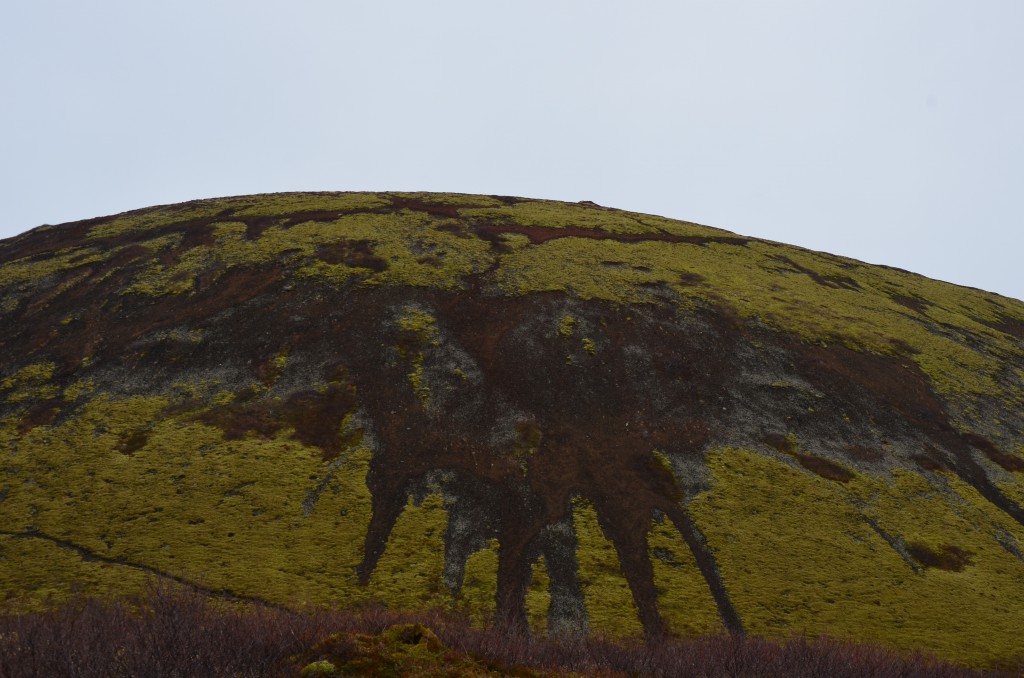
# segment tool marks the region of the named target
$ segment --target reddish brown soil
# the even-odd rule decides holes
[[[912,543],[907,546],[908,553],[925,568],[934,568],[958,572],[963,570],[967,565],[971,564],[973,553],[950,545],[942,545],[939,549],[934,549],[925,544],[919,543]]]
[[[470,230],[479,237],[493,241],[495,236],[505,234],[518,234],[527,236],[532,244],[540,244],[553,239],[572,237],[600,240],[611,240],[630,243],[655,241],[703,245],[713,243],[729,244],[742,246],[747,244],[751,239],[734,236],[711,236],[681,235],[662,232],[640,233],[616,233],[595,229],[569,226],[565,227],[526,226],[517,224],[498,224],[486,223],[472,226]]]
[[[856,291],[861,289],[859,283],[854,279],[848,276],[826,276],[800,265],[788,257],[776,254],[773,258],[802,273],[810,277],[817,283],[822,286],[840,289],[847,289]]]

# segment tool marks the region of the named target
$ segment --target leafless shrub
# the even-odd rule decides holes
[[[134,599],[106,600],[83,598],[42,613],[0,615],[0,678],[106,677],[297,676],[299,668],[294,659],[333,633],[379,634],[395,624],[421,623],[431,628],[449,649],[472,656],[498,672],[529,668],[556,673],[574,672],[593,676],[788,676],[793,678],[878,676],[947,678],[986,675],[918,654],[905,655],[877,646],[820,638],[777,641],[716,635],[668,641],[659,644],[578,637],[551,639],[533,637],[508,627],[474,628],[466,618],[438,611],[403,612],[372,606],[343,610],[294,611],[255,605],[229,605],[182,586],[154,581],[144,595]]]

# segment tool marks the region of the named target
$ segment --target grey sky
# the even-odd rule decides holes
[[[93,1],[3,0],[0,14],[0,238],[37,226],[195,198],[289,190],[434,190],[580,200],[696,221],[751,235],[906,268],[926,275],[1024,298],[1024,88],[1024,1],[940,0],[617,2],[224,1]]]

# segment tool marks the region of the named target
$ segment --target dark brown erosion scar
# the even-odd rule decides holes
[[[819,389],[840,398],[835,410],[849,406],[858,396],[862,398],[856,411],[887,413],[902,426],[909,428],[928,441],[919,456],[928,465],[950,470],[975,489],[987,500],[1023,526],[1024,510],[997,487],[974,456],[972,449],[981,452],[997,463],[1008,464],[1019,460],[999,451],[991,441],[977,434],[960,432],[955,428],[945,407],[934,391],[927,376],[912,362],[855,351],[842,346],[823,347],[803,344],[788,339],[793,354],[798,356],[795,366],[798,372]]]
[[[647,539],[652,514],[658,510],[669,516],[692,551],[729,631],[742,632],[742,624],[717,571],[712,552],[679,502],[679,489],[671,476],[652,463],[652,450],[699,459],[708,442],[725,440],[729,392],[737,377],[732,347],[745,332],[719,310],[682,318],[665,305],[633,309],[633,322],[621,322],[618,311],[598,303],[569,301],[557,295],[502,299],[471,294],[453,298],[424,292],[404,299],[431,310],[448,340],[466,353],[482,378],[463,387],[454,381],[455,404],[432,412],[414,397],[403,380],[408,367],[393,364],[374,348],[399,343],[379,323],[379,310],[372,317],[359,309],[381,309],[388,301],[365,298],[353,306],[351,336],[376,338],[344,348],[363,404],[367,407],[379,445],[367,480],[373,495],[373,515],[360,576],[367,580],[406,501],[411,486],[433,470],[442,469],[484,484],[497,505],[495,535],[500,541],[497,606],[500,621],[525,627],[524,589],[543,528],[565,519],[574,495],[592,501],[602,528],[613,542],[648,637],[664,634],[664,623],[657,610]],[[993,484],[971,453],[983,442],[957,432],[926,377],[913,363],[837,347],[823,348],[774,334],[793,360],[792,371],[827,394],[823,417],[839,420],[843,411],[888,413],[875,422],[885,430],[909,430],[946,456],[946,466],[1022,525],[1022,510]],[[494,428],[511,410],[541,433],[526,474],[508,451],[492,441]],[[598,348],[593,356],[570,350],[553,329],[555,320],[569,308],[580,326],[592,327]]]
[[[438,374],[431,388],[439,394],[450,388],[453,396],[437,406],[425,406],[409,389],[406,366],[387,348],[402,344],[400,333],[381,324],[381,309],[399,300],[386,291],[362,293],[346,315],[346,338],[341,340],[345,363],[350,366],[360,402],[368,413],[377,445],[367,480],[374,506],[359,577],[367,582],[413,487],[431,472],[442,470],[455,480],[445,489],[458,494],[464,478],[490,489],[495,534],[500,544],[496,603],[498,621],[522,628],[526,627],[525,590],[546,527],[566,520],[574,496],[584,497],[594,505],[602,529],[614,546],[648,637],[662,637],[667,631],[659,613],[647,538],[653,516],[659,511],[669,516],[696,557],[728,630],[742,633],[742,625],[718,574],[714,558],[680,503],[681,493],[672,475],[655,463],[653,449],[700,457],[717,401],[714,394],[730,364],[721,351],[730,320],[716,313],[679,318],[669,306],[636,310],[633,323],[601,322],[616,317],[619,311],[607,304],[568,302],[561,294],[502,299],[472,294],[455,297],[405,290],[401,299],[434,313],[446,347],[457,347],[476,376],[468,382]],[[593,329],[597,352],[587,352],[557,333],[557,319],[567,302],[580,323]],[[496,432],[523,424],[538,435],[526,468]]]
[[[525,628],[525,589],[536,554],[553,549],[544,536],[549,527],[567,521],[574,496],[590,500],[617,553],[648,636],[664,634],[646,539],[655,512],[667,515],[693,553],[727,629],[742,633],[742,622],[720,577],[713,553],[683,505],[676,479],[654,461],[653,449],[701,464],[703,449],[730,439],[728,415],[743,368],[734,359],[749,330],[719,307],[683,313],[668,305],[653,304],[623,308],[551,294],[501,298],[479,280],[458,296],[423,289],[326,287],[310,281],[289,282],[283,265],[204,271],[189,295],[152,297],[120,293],[148,263],[148,249],[126,245],[102,265],[83,263],[59,274],[65,280],[82,279],[61,293],[19,307],[0,331],[0,352],[33,352],[57,363],[56,379],[67,385],[84,359],[146,375],[151,386],[175,382],[179,364],[198,370],[217,368],[250,377],[285,345],[294,357],[318,360],[331,387],[323,392],[300,390],[273,406],[259,400],[209,414],[227,435],[275,431],[287,422],[300,429],[299,438],[333,456],[347,442],[339,437],[340,421],[350,408],[362,408],[376,445],[367,480],[372,496],[372,514],[359,576],[368,580],[411,493],[438,470],[450,475],[445,490],[480,510],[483,536],[500,541],[497,605],[499,619]],[[975,450],[1004,465],[1016,463],[981,435],[958,433],[925,375],[913,363],[834,346],[823,349],[780,334],[757,337],[785,353],[795,374],[827,396],[813,419],[786,426],[788,412],[760,424],[781,433],[819,430],[824,436],[842,428],[838,413],[846,409],[884,418],[879,427],[912,429],[923,441],[920,464],[931,471],[950,470],[1022,525],[1024,511],[997,488],[974,456]],[[594,229],[482,224],[469,229],[487,240],[517,232],[536,244],[563,237],[641,241],[744,244],[743,238],[610,233]],[[412,305],[435,316],[441,344],[420,346],[394,319]],[[67,227],[42,244],[29,238],[8,242],[5,254],[35,256],[53,248],[57,234],[83,244],[93,221]],[[373,269],[385,266],[364,242],[352,242],[321,253],[327,258]],[[422,349],[430,388],[429,405],[418,398],[409,384],[409,356]],[[179,224],[187,243],[209,243],[210,219]],[[30,427],[57,417],[55,403],[42,402],[25,414],[22,424]],[[201,324],[206,338],[199,344],[152,337]],[[563,313],[576,318],[576,334],[565,338],[556,329]],[[1021,337],[1020,321],[1005,318],[997,329]],[[574,587],[567,573],[551,571],[551,586]],[[594,341],[593,353],[580,347],[584,336]],[[164,265],[173,266],[177,252],[166,251]],[[63,317],[81,316],[58,333]],[[818,282],[841,286],[840,278]]]
[[[508,224],[480,224],[472,226],[470,230],[481,238],[493,240],[495,236],[503,234],[518,234],[527,236],[532,244],[541,244],[550,240],[570,237],[600,240],[610,240],[627,243],[648,242],[661,242],[684,243],[702,245],[714,243],[746,246],[750,239],[736,236],[683,235],[667,233],[662,231],[641,233],[619,233],[587,228],[571,226],[558,228],[539,226],[528,226],[510,223]]]

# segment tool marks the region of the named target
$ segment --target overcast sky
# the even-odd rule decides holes
[[[203,197],[295,190],[431,190],[579,200],[699,222],[746,234],[886,264],[1024,299],[1024,0],[690,1],[657,2],[321,1],[1,0],[0,5],[0,238],[37,226]]]

